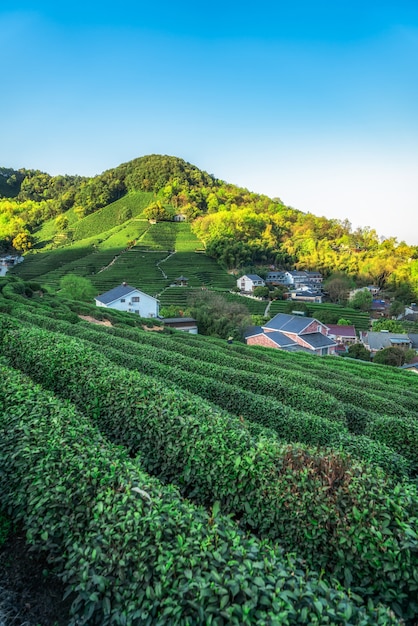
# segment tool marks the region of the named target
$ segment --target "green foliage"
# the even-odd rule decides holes
[[[349,356],[350,358],[357,359],[364,361],[370,361],[371,359],[370,351],[365,348],[361,343],[356,343],[349,346],[348,347],[346,356]]]
[[[142,157],[121,165],[115,170],[118,175],[125,180],[127,190],[158,191],[163,188],[166,184],[174,180],[181,184],[194,185],[199,186],[213,183],[215,179],[194,166],[181,159],[175,157],[163,155],[151,155]]]
[[[292,300],[287,300],[286,303],[285,308],[285,312],[290,314],[294,311],[298,311],[304,314],[305,315],[309,315],[309,309],[305,302],[296,302]]]
[[[283,285],[283,287],[277,286],[279,287],[275,287],[270,293],[269,296],[271,300],[283,300],[284,294],[287,290]]]
[[[188,316],[188,312],[186,311],[182,308],[177,307],[173,305],[168,305],[170,306],[161,307],[160,310],[160,315],[162,318],[179,317],[184,315]]]
[[[141,462],[148,471],[156,471],[165,482],[176,481],[183,495],[205,504],[213,500],[221,502],[221,509],[238,515],[242,524],[257,530],[261,535],[277,539],[289,550],[296,549],[313,567],[324,568],[362,595],[378,597],[388,603],[402,606],[406,614],[416,609],[412,599],[417,585],[413,582],[417,567],[413,550],[417,539],[412,529],[416,521],[416,493],[412,487],[396,485],[379,471],[354,465],[338,454],[326,455],[298,447],[283,445],[261,438],[253,444],[241,422],[200,403],[197,410],[195,397],[169,389],[147,377],[110,366],[105,359],[81,343],[61,337],[25,329],[12,332],[4,340],[5,352],[13,363],[33,372],[36,363],[36,377],[45,384],[78,404],[114,442],[128,446],[131,455],[140,452]],[[385,553],[381,553],[381,534],[385,534]],[[369,514],[372,505],[374,514],[371,522]]]
[[[210,335],[226,339],[230,335],[241,340],[244,329],[249,325],[250,321],[248,311],[243,305],[230,303],[219,294],[204,290],[192,295],[188,303],[192,316],[197,322],[200,333]]]
[[[339,318],[337,322],[338,325],[351,325],[352,323],[349,319],[343,318]]]
[[[11,168],[0,167],[0,197],[11,198],[15,197],[18,195],[22,181],[24,180],[26,174],[26,170],[21,170],[17,171]]]
[[[366,311],[370,310],[372,302],[372,295],[367,289],[363,289],[356,292],[350,299],[350,304],[354,309],[358,309],[362,311]]]
[[[86,278],[67,273],[60,281],[61,290],[60,294],[65,297],[76,300],[91,300],[94,296],[95,290],[91,282]]]
[[[404,313],[405,309],[405,304],[399,300],[394,300],[391,304],[389,308],[389,315],[395,317]]]
[[[382,330],[386,330],[390,332],[397,333],[404,333],[404,329],[401,323],[391,319],[382,319],[373,323],[373,328],[372,326],[373,331],[377,331],[378,332]]]
[[[387,347],[380,350],[374,355],[373,360],[374,363],[398,367],[404,364],[405,360],[405,351],[403,348],[392,346],[394,347]]]
[[[268,287],[264,286],[265,287],[261,286],[259,287],[255,287],[253,291],[253,294],[255,297],[266,298],[268,297],[270,292]]]
[[[333,274],[328,280],[324,282],[324,289],[328,294],[331,301],[338,304],[346,304],[348,300],[348,296],[350,288],[352,288],[352,282],[349,277],[342,274],[337,275]]]
[[[174,213],[172,208],[163,205],[160,201],[156,201],[151,203],[144,211],[144,217],[149,220],[162,221],[170,221],[173,217]]]
[[[0,380],[1,422],[5,435],[0,442],[0,456],[5,483],[0,495],[1,502],[12,510],[15,519],[23,521],[31,544],[48,555],[75,596],[72,608],[72,622],[109,626],[113,624],[147,624],[172,622],[184,626],[205,621],[212,615],[230,624],[265,625],[273,614],[283,622],[329,623],[394,624],[398,621],[387,608],[375,606],[371,598],[365,606],[359,597],[329,585],[316,574],[304,570],[302,563],[278,548],[244,535],[230,519],[222,514],[218,503],[214,503],[210,515],[181,498],[176,489],[162,484],[144,472],[138,461],[133,461],[99,434],[81,415],[12,370],[2,367]],[[26,402],[22,403],[22,389],[26,392]]]
[[[9,517],[2,512],[0,510],[0,548],[7,540],[11,527],[11,521]]]

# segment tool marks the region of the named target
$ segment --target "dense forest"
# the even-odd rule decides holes
[[[264,265],[273,265],[284,269],[299,268],[320,270],[325,277],[341,272],[365,284],[371,282],[382,288],[402,291],[401,296],[407,302],[417,297],[418,269],[418,247],[408,245],[393,237],[382,239],[375,230],[366,227],[353,230],[349,220],[327,219],[286,206],[279,198],[272,199],[217,179],[181,159],[171,156],[149,155],[125,163],[91,178],[76,176],[54,176],[35,170],[0,168],[0,246],[3,251],[13,248],[24,252],[37,247],[37,230],[47,221],[53,219],[57,232],[66,233],[63,242],[72,242],[67,215],[69,211],[79,220],[122,197],[136,191],[151,192],[152,196],[147,215],[158,220],[170,220],[176,214],[182,214],[191,222],[194,233],[199,238],[207,253],[227,269]]]

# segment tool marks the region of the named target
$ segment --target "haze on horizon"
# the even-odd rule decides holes
[[[39,169],[52,174],[94,175],[137,157],[152,153],[178,156],[221,179],[275,198],[303,211],[343,220],[347,218],[354,226],[373,227],[379,235],[418,245],[418,198],[417,194],[418,144],[418,4],[411,0],[338,3],[329,1],[289,3],[266,1],[246,7],[238,2],[204,4],[161,2],[154,5],[125,0],[116,4],[17,0],[10,9],[0,8],[0,50],[4,64],[1,116],[0,166]]]

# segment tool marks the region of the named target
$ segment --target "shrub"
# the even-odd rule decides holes
[[[48,553],[76,598],[72,606],[72,624],[132,626],[174,623],[180,626],[202,623],[263,626],[268,623],[311,623],[394,624],[398,622],[387,608],[375,606],[371,599],[365,607],[356,595],[349,597],[339,589],[331,587],[313,572],[306,572],[300,562],[280,549],[246,536],[214,505],[210,514],[182,499],[175,488],[163,485],[146,474],[137,462],[129,460],[122,450],[109,443],[78,413],[12,370],[0,367],[1,436],[0,458],[5,481],[0,500],[26,528],[28,538],[33,546]]]
[[[139,452],[146,470],[156,472],[165,482],[176,481],[184,495],[208,506],[216,499],[223,509],[239,518],[242,524],[253,529],[262,536],[278,541],[288,550],[296,550],[312,567],[325,570],[362,595],[379,598],[406,615],[418,609],[413,600],[417,587],[418,568],[416,551],[418,538],[414,529],[417,519],[417,493],[412,485],[397,485],[375,468],[363,468],[336,453],[315,452],[299,446],[282,446],[261,437],[254,444],[242,423],[187,394],[170,389],[148,377],[111,366],[107,360],[78,341],[36,330],[13,331],[4,341],[5,352],[14,364],[34,373],[41,382],[76,402],[115,442],[125,444],[132,455]]]

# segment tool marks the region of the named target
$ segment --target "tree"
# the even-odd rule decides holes
[[[60,281],[61,295],[73,300],[80,300],[84,301],[91,300],[96,292],[96,291],[91,282],[87,278],[71,274],[66,274]]]
[[[255,297],[266,298],[269,296],[269,288],[265,286],[258,286],[260,287],[255,287],[253,291],[253,294]]]
[[[269,296],[271,300],[283,300],[284,298],[284,293],[286,293],[287,289],[285,286],[277,286],[271,291]]]
[[[173,215],[173,211],[162,204],[161,201],[157,201],[150,204],[144,211],[144,215],[148,220],[163,221],[168,221],[172,219]]]
[[[61,214],[55,220],[55,225],[57,229],[57,230],[61,232],[66,230],[68,228],[69,222],[67,215]]]
[[[396,301],[393,301],[389,308],[389,315],[394,317],[398,317],[398,316],[403,314],[405,310],[405,304],[398,300],[394,300]]]
[[[351,321],[347,319],[343,318],[339,318],[337,322],[337,325],[351,325]]]
[[[367,289],[363,289],[356,292],[349,301],[351,306],[356,309],[358,309],[362,311],[366,311],[370,310],[372,302],[372,295]]]
[[[325,309],[326,310],[317,310],[315,313],[315,318],[325,324],[336,324],[338,320],[338,312]]]
[[[370,358],[370,353],[361,343],[357,343],[349,346],[347,352],[345,356],[359,360],[370,361],[371,357]]]
[[[401,323],[391,319],[383,319],[378,321],[373,324],[373,331],[380,332],[378,331],[385,330],[394,333],[405,333],[404,329]]]
[[[249,312],[245,305],[229,302],[220,295],[210,291],[203,291],[199,293],[192,295],[188,303],[192,317],[196,319],[199,329],[202,334],[209,335],[225,339],[231,336],[235,339],[242,339],[244,329],[251,324],[251,320]]]
[[[414,361],[417,356],[417,351],[412,348],[410,348],[405,350],[405,363],[410,363],[414,362]]]
[[[330,300],[335,303],[340,304],[346,303],[348,299],[348,295],[350,288],[350,279],[345,277],[336,277],[329,280],[324,286],[325,289],[328,293]]]
[[[19,252],[25,252],[32,248],[34,242],[33,238],[28,231],[21,231],[13,238],[12,243],[13,248]]]
[[[309,310],[307,305],[303,302],[296,302],[292,300],[289,300],[286,305],[285,310],[285,312],[290,314],[294,311],[298,311],[303,313],[305,315],[309,315]]]
[[[379,350],[375,355],[373,360],[375,364],[376,363],[398,367],[404,364],[405,360],[405,350],[401,348],[397,347],[389,347]]]

